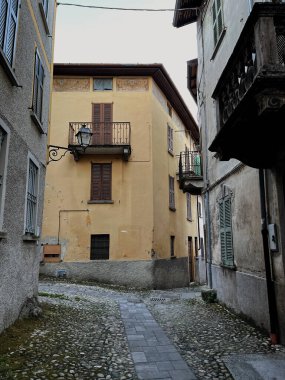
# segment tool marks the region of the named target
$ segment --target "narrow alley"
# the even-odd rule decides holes
[[[43,314],[40,319],[20,321],[4,332],[0,339],[0,380],[21,379],[37,380],[50,379],[106,379],[134,379],[171,379],[175,380],[214,379],[272,379],[281,380],[280,374],[285,373],[285,350],[283,346],[270,346],[267,336],[217,303],[207,305],[201,298],[201,287],[184,288],[164,291],[160,290],[142,291],[113,287],[102,287],[90,283],[82,285],[70,283],[64,280],[46,280],[41,280],[39,292]],[[271,369],[268,377],[261,377],[261,363]],[[241,371],[246,367],[246,373]]]

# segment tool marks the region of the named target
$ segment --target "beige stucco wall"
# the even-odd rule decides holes
[[[69,153],[58,162],[51,162],[48,166],[47,174],[44,212],[43,243],[57,244],[58,236],[62,247],[62,260],[67,261],[88,261],[90,257],[90,234],[110,234],[110,260],[144,260],[153,258],[152,249],[156,252],[156,258],[170,258],[170,235],[175,235],[175,253],[177,257],[187,256],[187,236],[196,236],[195,209],[193,205],[193,222],[186,221],[186,195],[178,188],[178,184],[175,180],[176,212],[169,211],[168,190],[168,175],[176,176],[177,158],[169,154],[167,148],[167,121],[175,129],[185,128],[171,120],[161,103],[163,95],[159,102],[152,90],[152,78],[138,78],[138,81],[114,77],[113,91],[93,92],[91,78],[82,78],[77,82],[65,79],[60,81],[56,79],[56,89],[53,93],[50,138],[50,144],[67,146],[69,121],[91,121],[92,111],[91,103],[113,103],[113,122],[123,121],[131,123],[131,144],[132,152],[128,162],[124,162],[121,157],[106,155],[102,156],[94,155],[85,156],[76,163]],[[112,163],[112,196],[113,204],[89,204],[90,194],[91,162]],[[183,132],[174,134],[175,154],[189,146],[189,135]],[[81,211],[59,211],[61,210],[83,210]]]

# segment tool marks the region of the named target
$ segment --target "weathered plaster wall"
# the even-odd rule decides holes
[[[60,276],[63,270],[67,278],[83,281],[95,281],[99,282],[138,288],[157,289],[164,289],[178,287],[183,287],[188,285],[187,263],[185,258],[170,260],[147,260],[125,261],[112,261],[74,262],[70,263],[65,262],[57,264],[47,264],[41,265],[40,270],[41,274],[51,276]]]
[[[53,39],[47,36],[40,11],[38,2],[28,0],[21,3],[19,14],[19,21],[15,54],[14,71],[20,87],[13,87],[1,64],[0,67],[0,126],[8,131],[9,138],[6,174],[4,178],[4,193],[2,201],[3,211],[0,222],[0,232],[5,234],[0,240],[0,332],[14,322],[18,317],[23,306],[28,299],[37,296],[37,291],[40,255],[40,246],[37,241],[27,241],[23,240],[25,221],[26,194],[28,161],[28,155],[31,154],[39,164],[39,189],[38,196],[39,206],[37,212],[37,227],[41,228],[44,182],[45,178],[46,148],[47,141],[46,134],[42,134],[31,118],[30,109],[32,104],[34,71],[35,49],[37,47],[42,58],[45,71],[43,112],[43,128],[47,133],[49,117],[50,83]],[[53,33],[53,22],[56,2],[50,1],[49,16],[50,33]]]

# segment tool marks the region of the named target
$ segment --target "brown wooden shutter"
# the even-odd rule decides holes
[[[92,141],[93,145],[112,145],[112,120],[113,117],[112,112],[112,103],[92,103],[92,114],[93,132],[93,136]]]
[[[111,183],[112,165],[110,164],[92,164],[91,181],[91,200],[111,200]]]

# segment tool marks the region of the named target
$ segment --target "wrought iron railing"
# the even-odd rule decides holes
[[[84,125],[91,130],[92,134],[90,146],[130,146],[131,131],[131,127],[129,122],[102,122],[98,123],[86,122],[69,122],[69,145],[79,145],[76,136],[80,128]]]
[[[226,123],[244,97],[249,91],[256,79],[263,79],[275,70],[275,77],[278,70],[284,70],[285,62],[285,28],[284,24],[285,10],[285,5],[256,4],[252,14],[238,41],[232,55],[221,76],[213,96],[219,101],[220,118],[221,128]]]
[[[201,179],[203,175],[202,170],[202,162],[201,153],[196,151],[184,151],[186,152],[181,152],[179,158],[179,181],[181,181],[187,179],[192,179],[197,178]]]

